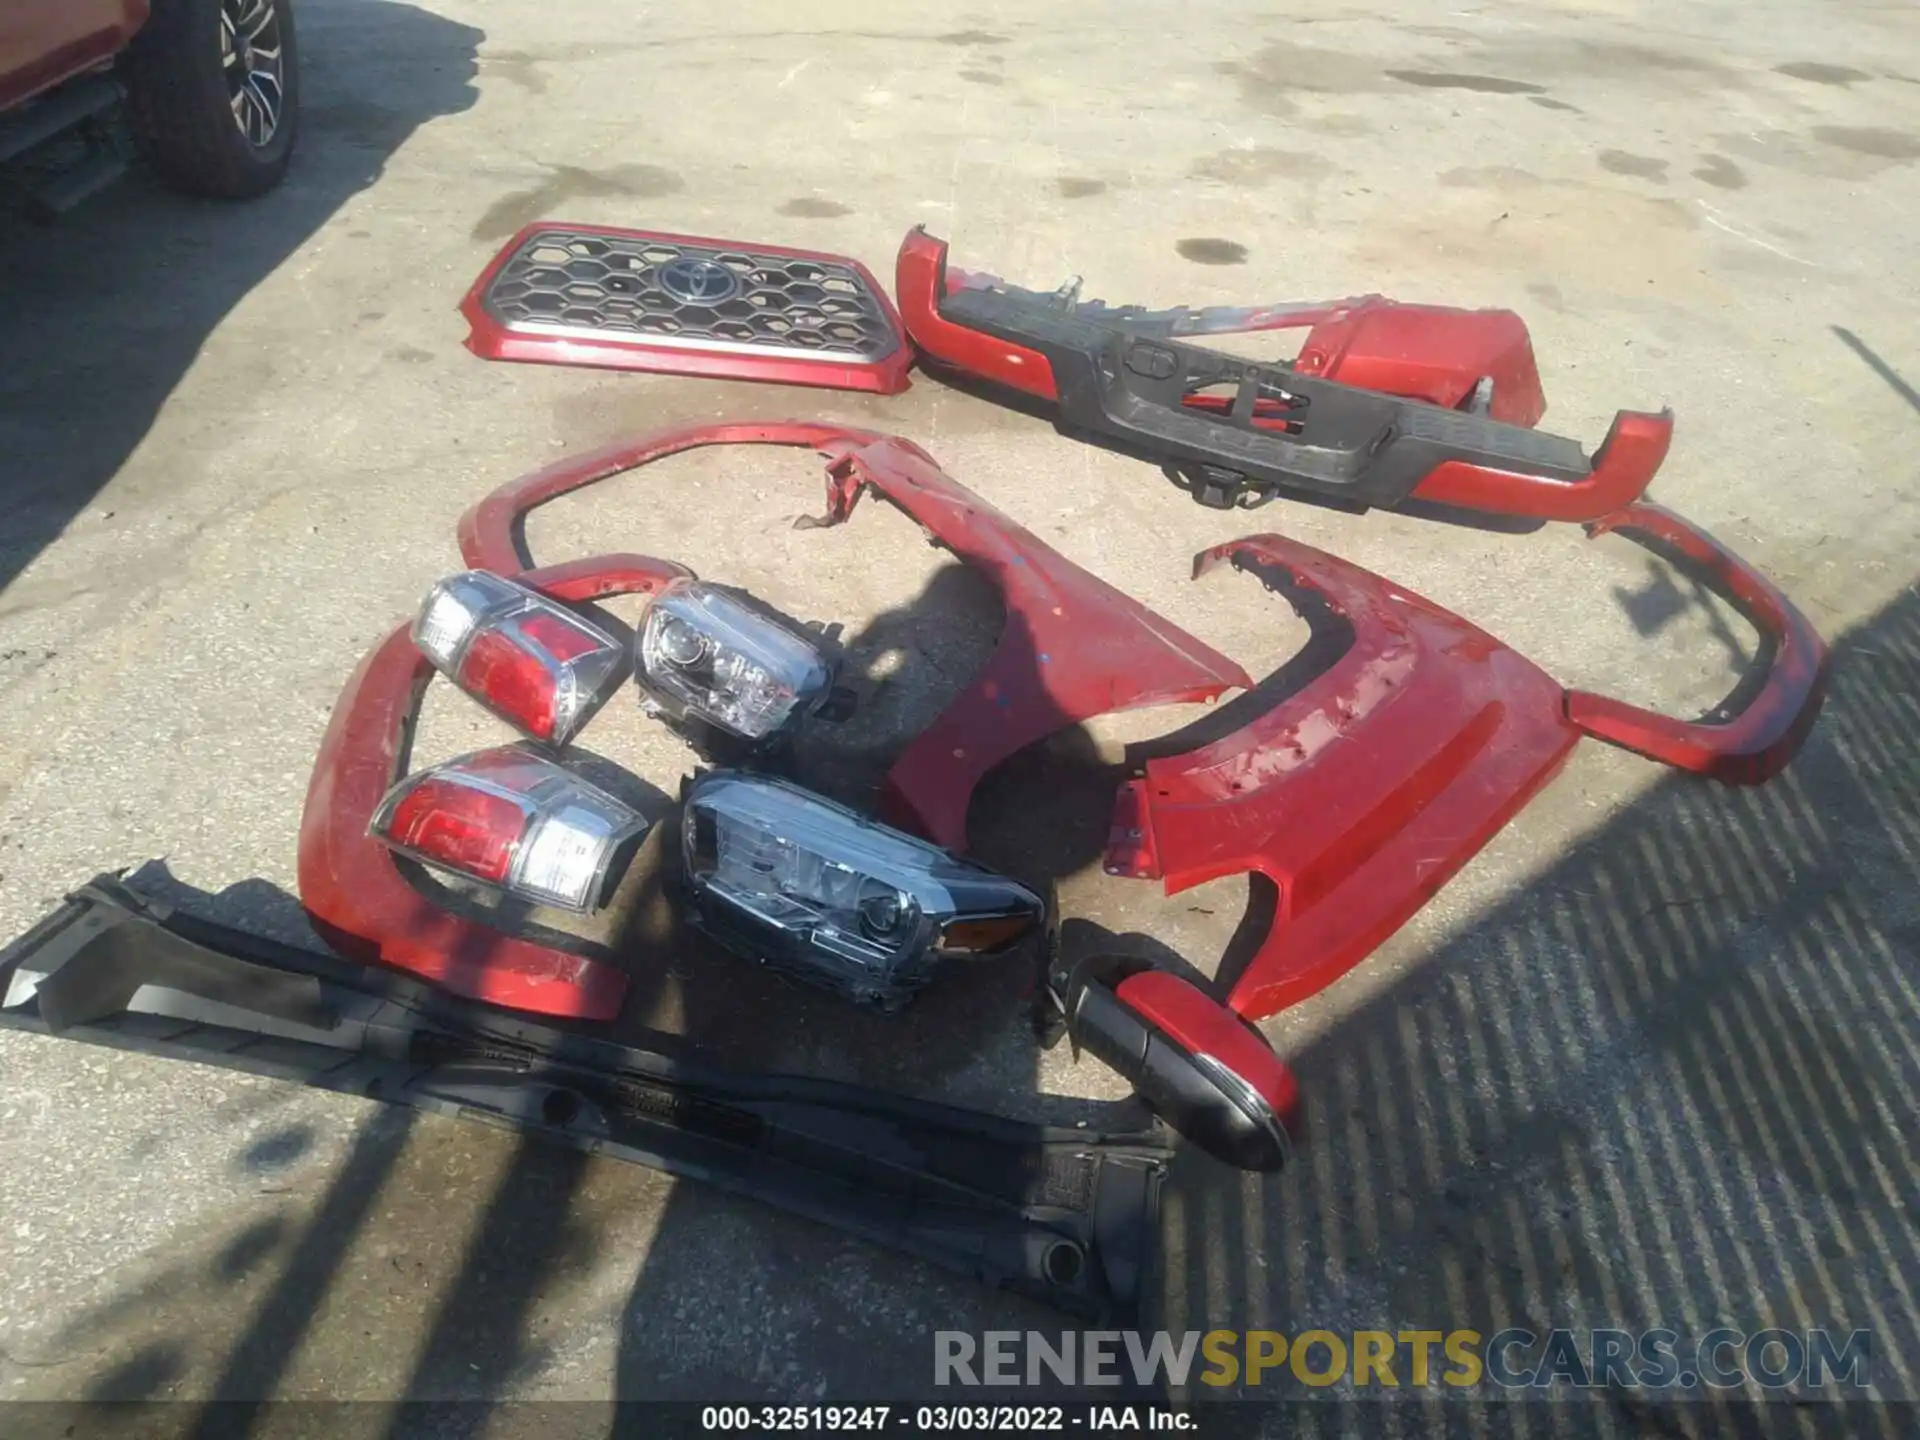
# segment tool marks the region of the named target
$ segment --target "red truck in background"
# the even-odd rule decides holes
[[[0,175],[21,188],[43,213],[64,211],[123,171],[126,131],[164,179],[184,192],[216,198],[250,198],[271,189],[285,174],[297,130],[298,90],[292,0],[0,0]]]

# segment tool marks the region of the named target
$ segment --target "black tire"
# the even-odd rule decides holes
[[[272,189],[284,177],[294,148],[299,116],[298,66],[292,0],[153,0],[151,18],[133,41],[121,63],[133,128],[155,168],[170,185],[189,194],[218,199],[248,199]],[[222,47],[223,10],[228,21],[254,3],[268,3],[277,20],[281,95],[277,122],[261,143],[243,132],[236,114]],[[259,118],[246,101],[250,121]]]

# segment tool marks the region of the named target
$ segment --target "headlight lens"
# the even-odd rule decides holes
[[[694,780],[687,792],[683,820],[683,858],[695,922],[729,948],[882,1008],[897,1008],[925,983],[943,954],[1000,950],[1030,931],[1041,917],[1042,903],[1034,893],[1015,882],[787,782],[721,770]]]
[[[829,694],[833,671],[816,645],[746,599],[723,588],[692,580],[679,580],[666,587],[651,602],[640,630],[638,672],[641,685],[656,705],[675,718],[695,717],[746,740],[762,741],[820,704]]]

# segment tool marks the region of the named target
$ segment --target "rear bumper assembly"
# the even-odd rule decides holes
[[[542,222],[519,232],[480,275],[460,306],[470,325],[468,348],[484,358],[569,364],[893,394],[906,389],[912,354],[893,306],[868,269],[848,257],[776,246],[617,228]]]
[[[170,911],[102,875],[0,954],[0,1027],[243,1071],[523,1131],[553,1142],[705,1181],[1028,1296],[1083,1319],[1129,1323],[1157,1250],[1159,1193],[1172,1148],[1163,1128],[1060,1130],[816,1079],[721,1071],[556,1028],[514,1020],[397,978]]]
[[[1221,508],[1258,504],[1282,494],[1354,510],[1427,506],[1533,520],[1595,520],[1639,498],[1664,459],[1671,440],[1672,414],[1621,412],[1591,460],[1576,442],[1528,429],[1543,407],[1529,347],[1522,351],[1510,331],[1519,321],[1504,312],[1430,312],[1368,319],[1367,302],[1306,310],[1322,322],[1308,336],[1306,365],[1260,364],[1182,342],[1179,336],[1207,332],[1206,312],[1143,313],[982,282],[950,283],[943,242],[916,230],[902,243],[896,285],[904,323],[919,350],[948,367],[1056,404],[1062,428],[1158,463],[1200,502]],[[1256,311],[1215,328],[1271,328]],[[1399,385],[1407,395],[1342,383],[1350,374],[1358,383]]]
[[[1078,280],[1051,294],[1022,290],[993,277],[946,265],[947,244],[917,228],[905,237],[896,262],[896,284],[903,320],[917,346],[938,363],[1051,402],[1060,398],[1050,366],[1034,352],[963,324],[946,314],[946,297],[971,289],[989,289],[1030,304],[1147,337],[1186,341],[1217,334],[1308,329],[1291,370],[1453,409],[1473,408],[1507,424],[1533,426],[1547,408],[1527,328],[1514,312],[1403,304],[1372,294],[1331,301],[1244,307],[1179,307],[1158,311],[1077,300]]]

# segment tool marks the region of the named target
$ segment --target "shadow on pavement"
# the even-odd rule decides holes
[[[1528,1330],[1542,1337],[1553,1327],[1670,1328],[1696,1341],[1712,1328],[1871,1331],[1872,1379],[1883,1395],[1911,1397],[1920,1261],[1912,1219],[1920,1188],[1908,1117],[1920,1066],[1920,591],[1911,589],[1835,647],[1831,698],[1809,745],[1785,776],[1766,788],[1731,791],[1676,777],[1658,784],[1513,898],[1442,946],[1420,970],[1293,1057],[1308,1100],[1312,1144],[1295,1168],[1270,1182],[1223,1175],[1176,1191],[1164,1303],[1169,1328]],[[1678,1434],[1714,1430],[1712,1412],[1694,1408],[1658,1422]],[[1623,1406],[1622,1425],[1654,1424],[1653,1411]]]
[[[736,1357],[688,1363],[708,1327],[723,1326],[775,1372],[791,1364],[771,1326],[808,1321],[780,1313],[781,1297],[804,1296],[810,1318],[831,1307],[861,1340],[836,1348],[834,1384],[858,1389],[872,1381],[874,1347],[891,1347],[886,1373],[917,1373],[923,1328],[868,1302],[883,1291],[936,1314],[969,1313],[982,1325],[1012,1306],[1038,1325],[1052,1313],[703,1186],[674,1187],[650,1172],[468,1127],[376,1110],[306,1193],[228,1217],[210,1233],[179,1237],[156,1268],[44,1342],[52,1356],[98,1355],[99,1363],[60,1374],[59,1390],[97,1401],[144,1402],[179,1394],[215,1399],[186,1429],[210,1437],[273,1432],[274,1411],[255,1402],[300,1391],[299,1360],[351,1367],[335,1382],[430,1400],[486,1399],[552,1377],[579,1347],[577,1301],[556,1296],[623,1276],[590,1332],[649,1337],[618,1356],[623,1392],[637,1370],[661,1368],[678,1396],[707,1396],[753,1378]],[[642,1044],[736,1066],[823,1075],[1071,1125],[1103,1108],[1094,1102],[1038,1095],[1030,1004],[1037,964],[1029,953],[949,967],[901,1014],[882,1015],[690,943],[690,937],[641,917],[647,963],[636,968],[618,1031]],[[854,722],[813,731],[792,768],[832,795],[868,806],[897,745],[943,709],[990,652],[1005,620],[991,586],[955,564],[937,570],[921,594],[842,641],[854,669],[909,650],[939,674],[939,683],[868,681]],[[1003,784],[975,812],[975,848],[983,860],[1036,886],[1098,862],[1106,822],[1068,823],[1095,785],[1109,798],[1114,784],[1080,731],[1048,748],[1046,795]],[[151,864],[132,877],[140,889],[191,911],[293,941],[302,920],[296,899],[258,879],[207,896]],[[299,1156],[312,1137],[284,1126],[247,1144],[235,1163],[251,1166]],[[657,1297],[663,1264],[694,1287],[689,1297]],[[652,1283],[626,1295],[643,1260]],[[1089,926],[1083,943],[1103,943],[1106,933]],[[436,1155],[460,1175],[436,1174]],[[671,1255],[645,1260],[655,1242]]]
[[[1852,331],[1842,326],[1835,325],[1830,327],[1833,334],[1856,355],[1897,395],[1916,411],[1920,413],[1920,392],[1892,367],[1871,347]]]
[[[0,593],[92,501],[137,447],[168,397],[221,319],[355,195],[376,182],[387,162],[419,125],[473,106],[481,31],[396,0],[330,0],[301,9],[303,120],[294,162],[284,186],[259,201],[237,205],[194,201],[172,195],[142,168],[49,228],[13,219],[0,224],[0,264],[8,312],[0,332],[0,584]]]

